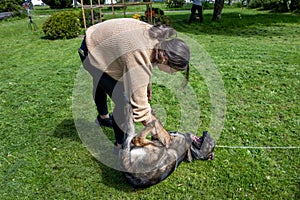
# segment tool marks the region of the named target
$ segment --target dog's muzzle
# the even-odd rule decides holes
[[[201,160],[210,160],[214,159],[214,152],[215,142],[214,140],[206,130],[204,133],[203,131],[203,136],[201,137],[200,138],[194,135],[192,137],[191,151],[192,155],[193,158]]]

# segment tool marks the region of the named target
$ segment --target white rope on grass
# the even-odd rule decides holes
[[[236,149],[300,149],[300,146],[289,146],[283,147],[279,146],[275,147],[277,146],[273,147],[261,146],[230,146],[216,145],[217,148],[221,148]]]

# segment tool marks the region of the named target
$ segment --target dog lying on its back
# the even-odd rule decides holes
[[[137,135],[128,137],[125,142],[124,147],[119,156],[121,167],[127,180],[135,187],[147,187],[159,183],[170,175],[184,159],[191,161],[194,159],[206,160],[210,160],[214,158],[214,149],[215,143],[214,139],[210,137],[209,133],[204,132],[202,137],[198,137],[190,133],[183,134],[176,132],[167,132],[156,118]],[[145,138],[154,128],[156,132],[155,139],[149,140]]]

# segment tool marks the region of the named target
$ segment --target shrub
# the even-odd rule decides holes
[[[171,20],[168,16],[164,15],[164,11],[159,8],[152,8],[152,23],[154,24],[158,23],[163,24],[167,26],[171,26]],[[146,10],[145,12],[145,16],[134,15],[135,17],[136,18],[146,22],[148,22],[151,16],[151,12],[150,14],[149,10]]]
[[[212,9],[214,9],[214,3],[212,3],[208,0],[204,0],[203,2],[202,0],[202,5],[203,9],[207,10]]]
[[[253,0],[249,5],[250,8],[260,8],[264,10],[271,10],[277,12],[288,12],[289,10],[289,1],[287,0]]]
[[[64,11],[66,12],[61,12],[55,13],[49,18],[45,21],[42,27],[43,31],[48,38],[51,39],[67,39],[76,37],[80,34],[81,30],[80,19],[79,21],[78,14],[70,11]]]
[[[58,9],[67,8],[71,8],[73,3],[73,0],[42,0],[42,2],[49,6],[50,6],[51,9]]]
[[[252,0],[248,5],[249,8],[258,8],[262,7],[262,2],[257,0]]]
[[[22,9],[21,3],[22,5],[22,0],[1,0],[0,3],[0,12],[13,12],[13,15],[16,16],[26,17],[27,16],[26,12],[23,7]]]
[[[167,7],[172,8],[182,7],[186,2],[185,0],[167,0],[166,3],[167,3]]]

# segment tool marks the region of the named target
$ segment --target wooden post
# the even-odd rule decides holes
[[[151,14],[150,20],[151,25],[153,23],[152,18],[153,18],[152,13],[152,0],[150,0],[150,14],[151,12],[150,16]]]
[[[102,10],[100,4],[101,4],[100,0],[98,0],[99,9],[100,21],[101,23],[102,21]]]
[[[82,16],[83,16],[84,27],[85,31],[87,27],[86,26],[86,21],[84,9],[84,5],[83,0],[81,0]]]
[[[151,15],[152,15],[152,0],[150,0],[150,5]],[[152,22],[152,16],[151,16],[151,20],[150,22],[152,25],[153,20]]]
[[[123,5],[124,18],[126,15],[126,10],[127,6],[146,5],[147,9],[146,7],[147,12],[150,12],[150,19],[148,19],[149,24],[150,23],[153,23],[152,18],[152,0],[149,0],[145,2],[135,3],[130,3],[126,4],[125,1],[126,0],[122,0],[122,2],[121,4],[117,4],[117,7],[122,7]],[[110,5],[101,5],[101,4],[100,0],[98,0],[98,4],[100,16],[100,22],[102,22],[102,8],[105,7],[111,7],[112,9],[112,18],[115,18],[115,13],[114,9],[115,5],[114,6],[113,0],[109,0],[111,1]],[[81,0],[82,9],[82,13],[84,24],[85,31],[87,28],[85,13],[84,8],[84,4],[83,0]],[[94,8],[92,0],[90,0],[90,6],[91,12],[92,24],[96,23],[95,22],[94,17],[93,7]],[[97,5],[95,5],[95,8],[97,8]]]
[[[92,20],[92,24],[94,25],[94,17],[93,8],[93,4],[92,0],[90,0],[91,16]]]
[[[115,17],[114,7],[113,0],[111,0],[112,10],[112,15],[114,19]]]
[[[126,7],[125,2],[126,1],[122,0],[122,3],[124,7],[123,8],[123,13],[125,19],[126,13]]]

